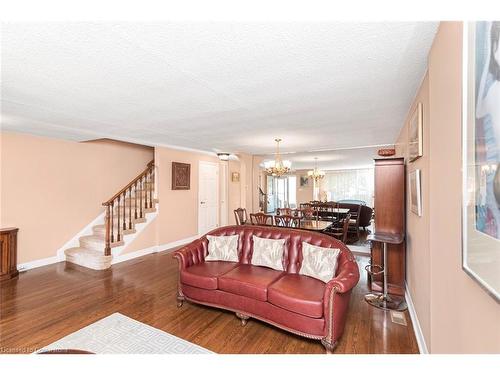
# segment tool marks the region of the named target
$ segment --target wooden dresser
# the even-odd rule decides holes
[[[385,158],[383,159],[375,159],[375,183],[374,188],[375,232],[380,232],[405,236],[405,169],[404,158]],[[405,240],[400,244],[388,244],[388,253],[386,263],[388,266],[388,292],[395,295],[404,296],[405,292],[405,269],[406,251]],[[382,252],[382,243],[372,242],[371,255],[371,264],[383,265]],[[371,289],[375,292],[382,292],[382,277],[379,275],[371,277]]]
[[[8,280],[17,277],[19,273],[17,269],[17,236],[18,228],[5,228],[0,230],[0,281]]]

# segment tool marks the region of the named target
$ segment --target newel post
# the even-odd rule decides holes
[[[105,224],[105,231],[106,229],[105,236],[105,248],[104,255],[107,256],[111,255],[111,251],[110,228],[110,220],[111,222],[110,213],[110,208],[109,203],[107,206],[106,204]]]

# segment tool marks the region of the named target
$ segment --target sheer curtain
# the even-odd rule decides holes
[[[324,179],[324,183],[323,187],[329,201],[350,200],[360,200],[365,202],[369,206],[373,207],[374,183],[374,168],[365,168],[362,169],[327,171]]]

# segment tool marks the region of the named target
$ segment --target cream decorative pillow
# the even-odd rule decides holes
[[[284,250],[285,239],[267,239],[258,237],[253,234],[253,252],[251,262],[252,265],[268,267],[276,270],[283,271],[282,259]]]
[[[304,242],[302,242],[302,256],[303,254],[302,265],[299,274],[309,276],[320,280],[326,283],[334,277],[337,267],[337,260],[340,253],[340,249],[332,248],[325,248],[317,246]]]
[[[239,235],[221,236],[215,236],[207,235],[208,243],[208,254],[205,258],[205,261],[225,261],[238,262],[238,243]]]

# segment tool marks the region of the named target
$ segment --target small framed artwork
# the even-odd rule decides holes
[[[421,187],[421,172],[419,168],[409,174],[410,194],[410,207],[411,211],[419,216],[422,216],[422,210]]]
[[[418,103],[410,119],[409,127],[408,132],[409,161],[412,162],[422,156],[423,156],[423,108],[422,103]]]
[[[307,176],[300,176],[300,187],[308,187],[309,185],[309,177]]]
[[[190,164],[176,162],[172,162],[172,190],[190,190]]]
[[[232,172],[231,177],[231,181],[234,182],[239,182],[240,180],[240,173],[238,172]]]
[[[479,22],[464,23],[463,42],[464,58],[463,65],[462,146],[462,264],[463,270],[500,304],[500,127],[500,63],[498,59],[500,48],[500,21],[481,21]]]

